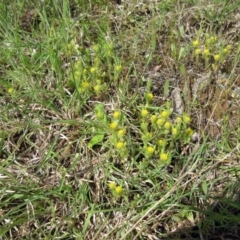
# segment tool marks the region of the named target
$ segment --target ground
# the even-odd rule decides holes
[[[237,1],[230,0],[174,1],[141,0],[125,1],[76,0],[70,1],[16,1],[0,1],[0,36],[1,40],[0,91],[0,239],[178,239],[240,239],[239,143],[240,65],[240,10]]]

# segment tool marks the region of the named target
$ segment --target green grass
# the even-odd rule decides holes
[[[99,1],[44,1],[14,1],[0,1],[0,38],[1,42],[0,73],[0,239],[178,239],[213,239],[220,236],[235,240],[240,233],[239,176],[239,125],[240,49],[238,19],[239,9],[236,1],[173,1],[125,1],[119,6],[115,2]]]

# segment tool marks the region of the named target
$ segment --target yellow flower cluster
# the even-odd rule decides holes
[[[123,195],[124,191],[122,186],[118,185],[114,182],[110,182],[108,185],[109,188],[114,196],[119,197],[121,197]]]

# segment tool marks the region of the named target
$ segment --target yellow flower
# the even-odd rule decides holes
[[[122,149],[124,147],[124,143],[122,142],[117,142],[116,145],[117,150],[118,149]]]
[[[210,36],[210,41],[211,43],[215,43],[217,41],[217,37],[216,36],[212,36],[211,38]]]
[[[231,45],[227,45],[223,50],[223,53],[226,54],[230,53],[232,46]]]
[[[122,66],[120,65],[115,65],[115,70],[116,72],[120,72],[122,68]]]
[[[203,54],[205,56],[209,56],[210,54],[210,53],[209,49],[204,49]]]
[[[91,74],[92,73],[96,72],[96,68],[92,67],[90,70]]]
[[[149,101],[153,99],[153,94],[151,93],[147,93],[145,96],[148,101],[149,99]]]
[[[148,155],[152,155],[153,154],[155,149],[152,147],[150,146],[146,148],[146,152]]]
[[[141,113],[142,117],[147,117],[149,113],[148,110],[144,109],[142,109]]]
[[[199,45],[199,41],[197,40],[193,41],[192,43],[194,47],[198,47]]]
[[[117,135],[120,137],[124,136],[125,132],[125,129],[120,129],[119,131],[118,129]]]
[[[116,195],[121,196],[123,194],[123,190],[122,186],[117,186],[115,189],[115,191]]]
[[[96,93],[99,93],[101,90],[101,85],[95,85],[93,88]]]
[[[115,190],[116,188],[116,183],[114,182],[110,182],[108,185],[108,186],[110,189],[111,190]]]
[[[166,140],[160,139],[158,141],[158,145],[162,147],[164,147],[166,144],[167,143]]]
[[[161,153],[160,156],[160,161],[167,161],[168,159],[168,154],[166,153]]]
[[[110,128],[114,130],[117,129],[118,125],[118,123],[117,122],[114,122],[110,123]]]
[[[172,133],[173,135],[177,135],[178,133],[178,129],[175,127],[172,128]]]
[[[155,114],[150,116],[152,117],[150,118],[152,123],[155,123],[157,119],[157,116]]]
[[[201,49],[196,49],[195,51],[195,55],[199,55],[201,53]]]
[[[90,84],[89,83],[85,81],[86,82],[84,82],[81,84],[83,89],[85,89],[89,88]]]
[[[189,123],[191,120],[191,118],[186,114],[184,115],[183,116],[183,120],[185,123]]]
[[[188,137],[192,136],[194,132],[191,128],[188,128],[188,130],[187,128],[185,132]]]
[[[164,128],[168,130],[169,129],[171,128],[171,123],[170,122],[166,122],[164,125]]]
[[[177,117],[176,120],[177,123],[181,123],[182,122],[182,118],[181,117]]]
[[[220,55],[218,54],[217,54],[215,56],[214,54],[214,59],[217,63],[220,59]]]
[[[114,119],[119,119],[121,115],[121,112],[119,110],[115,110],[117,111],[114,111],[113,116]]]
[[[7,90],[9,94],[13,94],[15,90],[13,89],[15,88],[9,87],[11,88],[7,88],[9,89]]]
[[[164,118],[168,118],[170,114],[170,112],[166,110],[165,110],[161,112],[161,116]]]
[[[165,121],[165,119],[161,118],[160,117],[157,121],[157,123],[159,126],[163,126],[163,125]]]

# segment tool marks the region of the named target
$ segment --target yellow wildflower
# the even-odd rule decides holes
[[[201,53],[201,49],[196,49],[195,51],[195,55],[199,55]]]
[[[144,109],[142,109],[141,114],[142,117],[147,117],[149,113],[148,110]]]
[[[169,129],[171,128],[171,123],[170,122],[166,122],[164,125],[164,128],[168,130]]]
[[[110,182],[108,185],[108,186],[111,190],[115,190],[116,188],[116,183],[114,182]]]
[[[203,54],[205,56],[209,56],[210,54],[210,53],[209,49],[204,49]]]
[[[220,59],[220,55],[218,54],[217,54],[215,56],[214,54],[214,59],[217,63]]]
[[[121,115],[121,112],[119,110],[115,110],[117,111],[114,111],[113,116],[114,119],[119,119]]]
[[[122,149],[124,147],[124,143],[122,142],[117,142],[116,145],[117,150],[118,149]]]
[[[123,190],[122,186],[117,186],[115,189],[115,191],[116,195],[121,196],[123,194]]]
[[[117,122],[113,122],[111,123],[110,124],[110,128],[114,130],[118,127],[118,123]]]
[[[118,129],[117,135],[120,137],[124,136],[125,132],[125,129],[120,129],[119,131]]]
[[[165,121],[165,119],[164,118],[160,118],[157,120],[157,124],[160,126],[164,126],[163,125]]]
[[[152,147],[150,146],[146,148],[146,152],[148,155],[152,155],[153,154],[155,149]]]
[[[168,154],[166,153],[161,153],[160,156],[160,161],[167,161],[168,159]]]
[[[194,47],[198,47],[199,45],[199,41],[197,40],[193,41],[192,43]]]
[[[166,110],[165,110],[161,112],[161,116],[164,118],[168,118],[170,114],[170,112]]]

